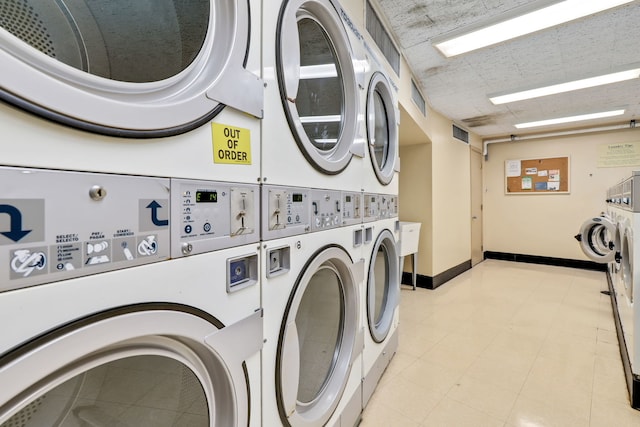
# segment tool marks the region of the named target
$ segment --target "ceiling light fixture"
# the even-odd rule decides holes
[[[532,122],[522,123],[514,125],[516,128],[521,129],[566,123],[589,120],[616,116],[624,114],[625,110],[623,109],[609,111],[566,117],[545,120]]]
[[[640,77],[640,67],[593,77],[560,83],[547,86],[500,95],[489,95],[489,100],[496,105],[540,97],[593,87],[603,85],[625,81]]]
[[[548,28],[631,2],[633,0],[566,0],[533,10],[526,8],[530,12],[521,13],[498,22],[475,26],[451,35],[440,41],[434,40],[434,46],[447,57],[458,55]],[[541,4],[549,4],[548,0]],[[536,3],[535,7],[541,3]]]

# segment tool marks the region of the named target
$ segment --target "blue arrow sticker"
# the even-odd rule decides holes
[[[163,220],[158,219],[158,209],[163,207],[155,200],[153,200],[150,204],[145,207],[151,209],[151,220],[153,224],[159,227],[166,226],[169,224],[169,219]]]
[[[25,243],[44,241],[44,199],[0,199],[0,245],[6,245],[18,243],[22,244]]]
[[[169,223],[169,199],[139,199],[139,232],[158,232],[158,229],[168,227]]]

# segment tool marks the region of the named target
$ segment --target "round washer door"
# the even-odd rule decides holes
[[[379,343],[385,340],[391,329],[395,310],[399,301],[400,278],[399,267],[399,260],[396,242],[394,236],[389,230],[385,229],[379,235],[373,248],[367,278],[367,318],[370,334],[374,341]]]
[[[620,249],[615,247],[613,239],[616,234],[616,226],[607,217],[593,217],[584,222],[581,227],[579,234],[574,237],[580,242],[580,246],[584,254],[593,261],[601,263],[607,263],[615,260],[616,256],[616,251]]]
[[[297,426],[321,426],[327,422],[339,403],[348,380],[353,361],[359,353],[355,345],[359,322],[358,286],[352,260],[342,248],[331,246],[321,250],[312,257],[298,278],[287,305],[280,332],[276,362],[276,389],[281,420],[284,425]]]
[[[245,0],[195,0],[186,2],[177,0],[133,1],[127,0],[80,0],[58,1],[15,0],[0,2],[0,68],[4,71],[0,97],[25,109],[66,124],[99,133],[121,136],[138,137],[167,136],[187,131],[208,121],[222,110],[225,104],[261,117],[263,90],[259,78],[245,69],[249,46],[250,19],[249,2]]]
[[[90,425],[167,427],[178,425],[201,426],[248,426],[250,409],[247,372],[245,364],[246,349],[230,349],[228,339],[224,348],[216,343],[218,335],[226,329],[209,315],[195,310],[191,312],[167,308],[137,307],[143,311],[119,310],[89,318],[48,334],[0,358],[0,376],[4,379],[0,393],[0,423],[4,426],[38,427],[45,425],[67,426]],[[233,334],[255,336],[252,331],[263,326],[259,323],[242,321],[231,326]],[[262,347],[259,342],[252,351],[257,352]]]
[[[366,117],[367,138],[372,166],[377,178],[381,184],[386,185],[390,183],[394,176],[398,154],[398,125],[394,103],[394,99],[389,82],[382,73],[376,71],[371,78],[367,94]]]
[[[290,0],[284,2],[281,9],[277,30],[276,65],[281,98],[289,126],[299,148],[307,160],[316,170],[329,175],[337,174],[347,167],[352,158],[353,144],[358,135],[359,93],[351,46],[340,16],[331,0]]]

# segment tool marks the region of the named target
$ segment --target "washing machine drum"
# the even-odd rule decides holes
[[[106,129],[117,128],[120,133],[138,131],[162,131],[177,133],[217,113],[231,97],[234,79],[238,86],[246,77],[247,72],[230,75],[242,69],[246,60],[248,46],[249,14],[247,2],[228,0],[217,2],[206,0],[181,1],[177,0],[136,1],[124,0],[0,0],[0,39],[0,51],[9,55],[0,55],[0,66],[3,70],[2,97],[23,107],[61,121],[109,133]],[[256,85],[249,85],[252,96]],[[261,106],[252,112],[260,115]],[[229,87],[225,89],[220,80]]]
[[[583,223],[578,234],[574,237],[580,242],[580,246],[584,254],[593,261],[601,263],[607,263],[616,260],[616,254],[619,257],[620,248],[616,248],[613,238],[616,234],[616,226],[607,217],[593,217]]]

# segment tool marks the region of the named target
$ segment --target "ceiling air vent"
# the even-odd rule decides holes
[[[366,29],[372,37],[374,41],[389,63],[394,71],[399,77],[400,69],[400,55],[392,41],[392,40],[378,16],[369,2],[367,0],[366,5]]]
[[[419,108],[422,113],[422,114],[426,116],[426,104],[424,99],[413,79],[411,81],[411,97],[416,106]]]
[[[467,144],[469,144],[469,136],[468,132],[462,129],[455,125],[453,125],[453,137]]]

